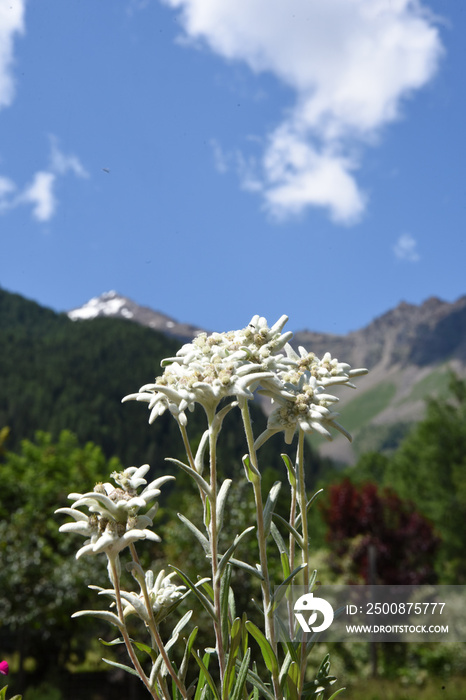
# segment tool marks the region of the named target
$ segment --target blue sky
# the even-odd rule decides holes
[[[466,4],[457,0],[225,0],[46,0],[0,0],[0,286],[60,311],[80,306],[92,297],[111,289],[176,318],[213,330],[243,327],[256,312],[274,322],[283,312],[290,316],[289,328],[341,333],[358,329],[403,300],[417,304],[434,295],[451,302],[465,293],[466,153],[465,120]]]

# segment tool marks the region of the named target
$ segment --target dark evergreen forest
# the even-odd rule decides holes
[[[58,314],[20,296],[0,289],[0,428],[9,427],[9,433],[5,448],[16,451],[23,439],[33,439],[37,430],[49,432],[55,440],[64,428],[75,434],[80,444],[91,441],[100,446],[107,458],[117,456],[125,467],[149,462],[155,473],[165,470],[163,459],[168,456],[181,458],[184,452],[177,425],[168,412],[149,426],[147,405],[134,402],[121,404],[121,399],[161,375],[160,362],[164,357],[172,357],[183,343],[130,321],[107,318],[73,322],[64,314]],[[246,450],[239,413],[232,410],[225,420],[225,438],[220,446],[220,464],[224,474],[230,476],[242,468],[241,459]],[[189,416],[189,432],[191,439],[199,439],[205,428],[205,417],[200,409]],[[263,448],[264,457],[281,469],[280,452],[283,448],[282,440],[278,437]],[[264,429],[266,419],[260,408],[252,405],[251,410],[258,434]],[[314,479],[324,464],[313,454],[312,468]]]

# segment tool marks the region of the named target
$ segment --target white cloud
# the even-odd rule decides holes
[[[50,161],[50,168],[52,172],[60,175],[64,175],[70,172],[74,173],[77,177],[86,178],[89,176],[87,172],[81,163],[78,157],[72,154],[68,155],[59,150],[57,138],[50,135],[51,148]]]
[[[32,213],[34,218],[42,222],[50,220],[56,212],[57,202],[55,191],[58,177],[71,173],[78,177],[89,177],[80,161],[75,155],[63,153],[59,148],[56,137],[50,136],[50,164],[48,170],[41,170],[35,173],[30,184],[18,191],[17,185],[7,177],[0,175],[0,214],[22,205],[33,205]],[[12,70],[14,61],[13,50],[15,35],[24,32],[25,0],[0,0],[0,109],[8,106],[12,103],[14,95],[14,83]]]
[[[88,174],[77,156],[64,154],[58,147],[58,143],[55,137],[51,136],[50,167],[46,170],[41,170],[35,173],[30,184],[18,191],[16,184],[8,178],[0,176],[0,214],[24,205],[32,205],[32,215],[37,221],[44,222],[48,221],[55,215],[58,204],[56,189],[58,178],[64,176],[70,172],[79,178],[87,178]]]
[[[187,39],[205,44],[213,51],[226,59],[244,61],[255,73],[270,72],[295,91],[296,100],[281,123],[267,136],[257,175],[266,207],[275,215],[284,216],[302,211],[309,206],[324,206],[335,221],[350,223],[358,219],[364,211],[366,198],[353,175],[358,166],[353,157],[355,148],[372,141],[383,126],[400,117],[401,100],[427,83],[435,72],[443,49],[432,17],[417,0],[255,0],[162,0],[165,4],[179,10]]]
[[[0,109],[11,104],[14,96],[14,82],[12,73],[13,61],[13,43],[16,34],[21,34],[24,30],[24,8],[25,4],[24,0],[0,0]]]
[[[53,216],[55,212],[57,204],[54,192],[54,188],[56,175],[50,172],[42,171],[38,171],[35,175],[31,185],[27,186],[16,201],[17,204],[26,203],[31,203],[33,206],[33,216],[39,221],[44,222],[50,220]]]
[[[214,160],[214,164],[216,169],[219,173],[226,173],[229,169],[229,159],[228,154],[225,153],[221,146],[216,139],[211,139],[210,143],[212,150]]]
[[[420,257],[417,251],[417,242],[408,232],[400,236],[393,250],[397,258],[410,262],[419,262]]]
[[[15,187],[14,183],[8,178],[0,176],[0,202],[3,199],[13,191],[14,191]]]

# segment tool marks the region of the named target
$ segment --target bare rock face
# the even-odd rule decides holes
[[[402,302],[395,308],[377,318],[364,328],[343,336],[302,331],[295,334],[294,343],[313,350],[319,358],[327,351],[342,361],[348,362],[353,367],[365,367],[370,370],[368,375],[359,379],[357,392],[341,391],[338,409],[341,413],[341,422],[353,435],[352,445],[339,436],[332,442],[319,444],[320,452],[343,463],[354,463],[358,455],[368,450],[394,449],[409,427],[424,416],[426,399],[448,393],[449,371],[453,370],[462,376],[466,375],[466,295],[451,304],[432,296],[419,306]]]
[[[371,369],[380,364],[386,367],[415,365],[420,367],[438,363],[454,357],[462,361],[466,361],[466,295],[452,303],[445,302],[433,296],[419,306],[409,304],[402,302],[394,309],[377,318],[366,327],[344,336],[314,333],[309,331],[302,331],[295,334],[295,343],[312,349],[319,357],[327,350],[340,359],[348,362],[353,366],[364,366]]]

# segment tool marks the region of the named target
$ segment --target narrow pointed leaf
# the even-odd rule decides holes
[[[211,603],[208,599],[191,580],[190,578],[179,569],[173,565],[169,566],[176,571],[182,580],[190,589],[213,620],[217,622],[217,618],[213,607]]]
[[[269,535],[272,516],[274,509],[282,484],[280,481],[275,482],[270,491],[264,508],[264,534],[266,538]]]
[[[260,473],[257,469],[251,462],[249,455],[245,455],[242,459],[246,474],[248,480],[252,483],[257,482],[261,477]]]
[[[295,488],[297,483],[296,476],[296,471],[288,455],[284,454],[281,454],[282,459],[286,467],[288,474],[288,480],[292,488]]]
[[[125,626],[115,614],[109,611],[89,610],[84,610],[74,613],[71,617],[73,618],[87,615],[96,617],[107,621],[117,626],[121,631]]]
[[[203,582],[202,586],[209,596],[212,601],[214,601],[214,592],[213,588],[210,583],[209,580]]]
[[[227,566],[225,573],[221,578],[220,583],[220,608],[221,624],[223,635],[223,643],[224,649],[228,649],[228,631],[229,627],[228,620],[228,603],[231,575],[231,566]]]
[[[206,536],[187,518],[182,514],[178,512],[178,518],[184,523],[199,542],[207,556],[209,556],[211,551],[209,542]]]
[[[223,524],[223,520],[224,510],[226,502],[229,489],[233,480],[227,478],[222,484],[217,496],[217,530],[220,531]]]
[[[122,638],[117,638],[109,642],[108,642],[101,638],[99,638],[99,642],[106,646],[112,646],[124,644],[124,639]]]
[[[301,645],[302,644],[297,644],[294,642],[286,642],[287,654],[290,654],[291,657],[294,662],[298,664],[300,663]]]
[[[113,661],[108,659],[102,658],[102,661],[112,666],[123,670],[129,673],[138,677],[139,679],[139,675],[136,670],[126,665],[119,663]]]
[[[281,563],[282,565],[283,577],[286,578],[289,576],[291,571],[287,547],[278,529],[272,520],[270,531],[279,551]]]
[[[204,524],[206,528],[207,531],[210,532],[211,512],[210,496],[205,499],[205,501]]]
[[[148,645],[141,642],[136,641],[132,640],[132,642],[137,649],[141,651],[143,651],[149,655],[154,662],[157,657],[157,652]]]
[[[279,681],[283,689],[283,684],[288,673],[288,670],[293,660],[289,651],[288,651],[282,664],[279,675]]]
[[[191,632],[186,643],[186,645],[181,665],[179,671],[179,676],[180,680],[184,683],[187,671],[188,665],[189,660],[191,655],[191,651],[199,629],[197,626]]]
[[[193,611],[189,609],[178,622],[175,626],[173,630],[173,635],[177,634],[178,636],[181,631],[186,625],[192,617]]]
[[[288,549],[283,538],[278,529],[273,521],[272,522],[270,527],[270,531],[279,551],[280,554],[284,553],[288,555]]]
[[[248,631],[254,638],[259,645],[265,664],[270,672],[276,675],[279,673],[278,662],[270,643],[260,629],[249,620],[245,623]]]
[[[245,623],[247,620],[247,614],[243,612],[241,623],[241,647],[242,655],[243,657],[247,654],[249,635]]]
[[[182,462],[174,458],[164,458],[168,461],[172,462],[181,468],[187,473],[195,480],[199,487],[207,496],[211,496],[212,494],[209,484],[205,480],[198,472]]]
[[[287,591],[287,586],[299,572],[307,567],[307,564],[303,563],[294,569],[290,574],[274,591],[271,597],[270,604],[271,609],[275,609]]]
[[[251,655],[250,649],[248,649],[242,661],[239,669],[236,676],[236,682],[233,691],[230,696],[230,700],[240,700],[246,680],[249,668],[250,655]]]
[[[288,675],[296,686],[297,686],[299,682],[300,674],[299,664],[298,664],[294,661],[293,661],[290,666],[288,671]]]
[[[151,677],[156,677],[160,674],[163,676],[167,675],[168,669],[163,658],[161,654],[160,654],[155,658],[151,673]],[[165,652],[170,660],[171,661],[169,652],[171,648],[175,645],[178,639],[179,635],[178,633],[174,631],[171,636],[169,640],[163,645]]]
[[[236,617],[236,606],[234,592],[232,588],[230,586],[229,591],[228,600],[228,604],[230,619],[234,620]]]
[[[225,553],[221,558],[218,567],[218,576],[222,575],[223,570],[231,558],[232,555],[244,536],[245,536],[250,532],[256,528],[254,526],[250,526],[239,535],[236,536],[233,542]]]
[[[228,697],[232,689],[236,673],[235,664],[240,646],[242,634],[241,623],[241,618],[236,618],[233,622],[230,635],[230,648],[224,678],[223,696],[224,700]]]
[[[208,443],[209,435],[209,430],[206,430],[203,434],[200,441],[195,457],[194,462],[196,470],[198,474],[202,474],[204,466],[204,456],[206,447]]]
[[[258,569],[245,562],[243,562],[232,557],[229,561],[237,567],[249,572],[251,574],[263,581],[264,577],[260,569]]]
[[[156,651],[146,644],[133,640],[135,639],[130,639],[131,643],[137,648],[141,651],[143,651],[149,655],[154,662],[157,656]],[[120,645],[125,643],[122,638],[117,638],[111,641],[112,642],[107,642],[101,638],[98,639],[103,645],[107,646],[111,646]]]
[[[216,700],[220,700],[217,689],[213,680],[209,672],[205,662],[206,661],[206,657],[209,658],[209,654],[204,655],[204,659],[201,659],[195,650],[192,650],[192,654],[197,662]]]
[[[323,493],[323,489],[321,489],[315,493],[306,504],[306,511],[308,511],[313,503],[320,494]],[[296,526],[299,526],[301,522],[301,514],[298,514],[298,515],[296,519]]]
[[[287,578],[290,574],[290,564],[288,556],[284,551],[280,556],[282,566],[283,576]]]
[[[287,676],[285,680],[287,691],[286,695],[287,699],[288,700],[299,700],[298,694],[297,687],[293,680],[288,676]]]
[[[329,699],[329,700],[333,700],[341,693],[345,690],[347,689],[343,687],[344,688],[339,689],[332,694]]]
[[[192,611],[190,610],[183,616],[174,628],[169,640],[164,644],[164,648],[170,660],[169,650],[175,645],[178,640],[180,632],[192,616]],[[162,656],[160,655],[154,659],[154,666],[151,675],[156,676],[162,671],[162,675],[166,675],[168,671]]]
[[[274,694],[271,689],[266,686],[258,675],[258,674],[253,671],[249,668],[247,675],[247,679],[259,692],[267,700],[275,700]]]
[[[301,536],[295,528],[287,521],[279,515],[275,513],[274,516],[276,520],[283,524],[283,526],[287,529],[297,542],[301,549],[302,549],[304,545],[303,540]]]

